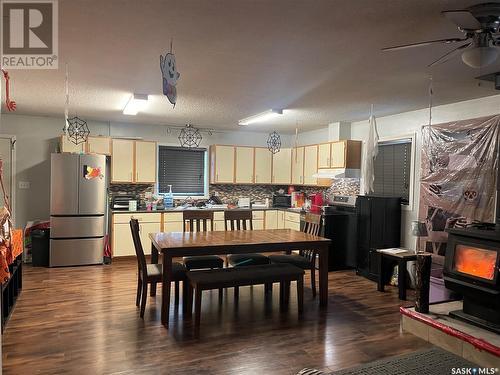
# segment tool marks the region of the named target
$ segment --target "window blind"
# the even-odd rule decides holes
[[[159,146],[158,169],[158,183],[159,193],[167,193],[169,189],[168,185],[172,185],[172,190],[175,195],[204,195],[205,191],[205,159],[206,149],[191,148],[189,149],[179,147]]]
[[[401,197],[403,204],[409,204],[411,159],[411,139],[406,139],[393,142],[381,142],[378,146],[378,153],[374,163],[374,194],[384,196]]]

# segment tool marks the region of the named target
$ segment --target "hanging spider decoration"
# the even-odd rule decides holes
[[[76,145],[86,142],[90,133],[88,126],[86,121],[79,118],[80,117],[74,116],[76,117],[69,118],[67,121],[68,124],[67,131],[68,138]]]
[[[194,128],[191,124],[187,124],[180,132],[180,134],[178,138],[180,142],[181,147],[185,147],[190,148],[195,147],[199,147],[202,140],[202,136],[198,128]]]
[[[270,132],[267,142],[268,148],[271,153],[275,154],[280,151],[281,147],[281,139],[279,134],[275,131],[271,133]]]

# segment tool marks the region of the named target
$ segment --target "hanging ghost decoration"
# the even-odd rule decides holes
[[[163,93],[173,105],[175,107],[177,96],[176,85],[179,78],[180,74],[177,70],[175,56],[171,51],[164,56],[160,55],[160,66],[162,74],[163,80]]]

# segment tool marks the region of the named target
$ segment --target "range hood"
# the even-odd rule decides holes
[[[326,179],[333,179],[350,178],[359,179],[361,174],[360,169],[344,168],[335,168],[331,169],[319,169],[318,172],[312,175],[313,178]]]

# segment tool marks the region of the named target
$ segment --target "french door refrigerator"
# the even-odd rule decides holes
[[[50,219],[51,224],[50,239],[50,259],[49,263],[51,267],[97,264],[103,263],[103,253],[105,237],[106,188],[106,157],[102,155],[85,155],[65,153],[53,153],[51,157],[51,186]]]

